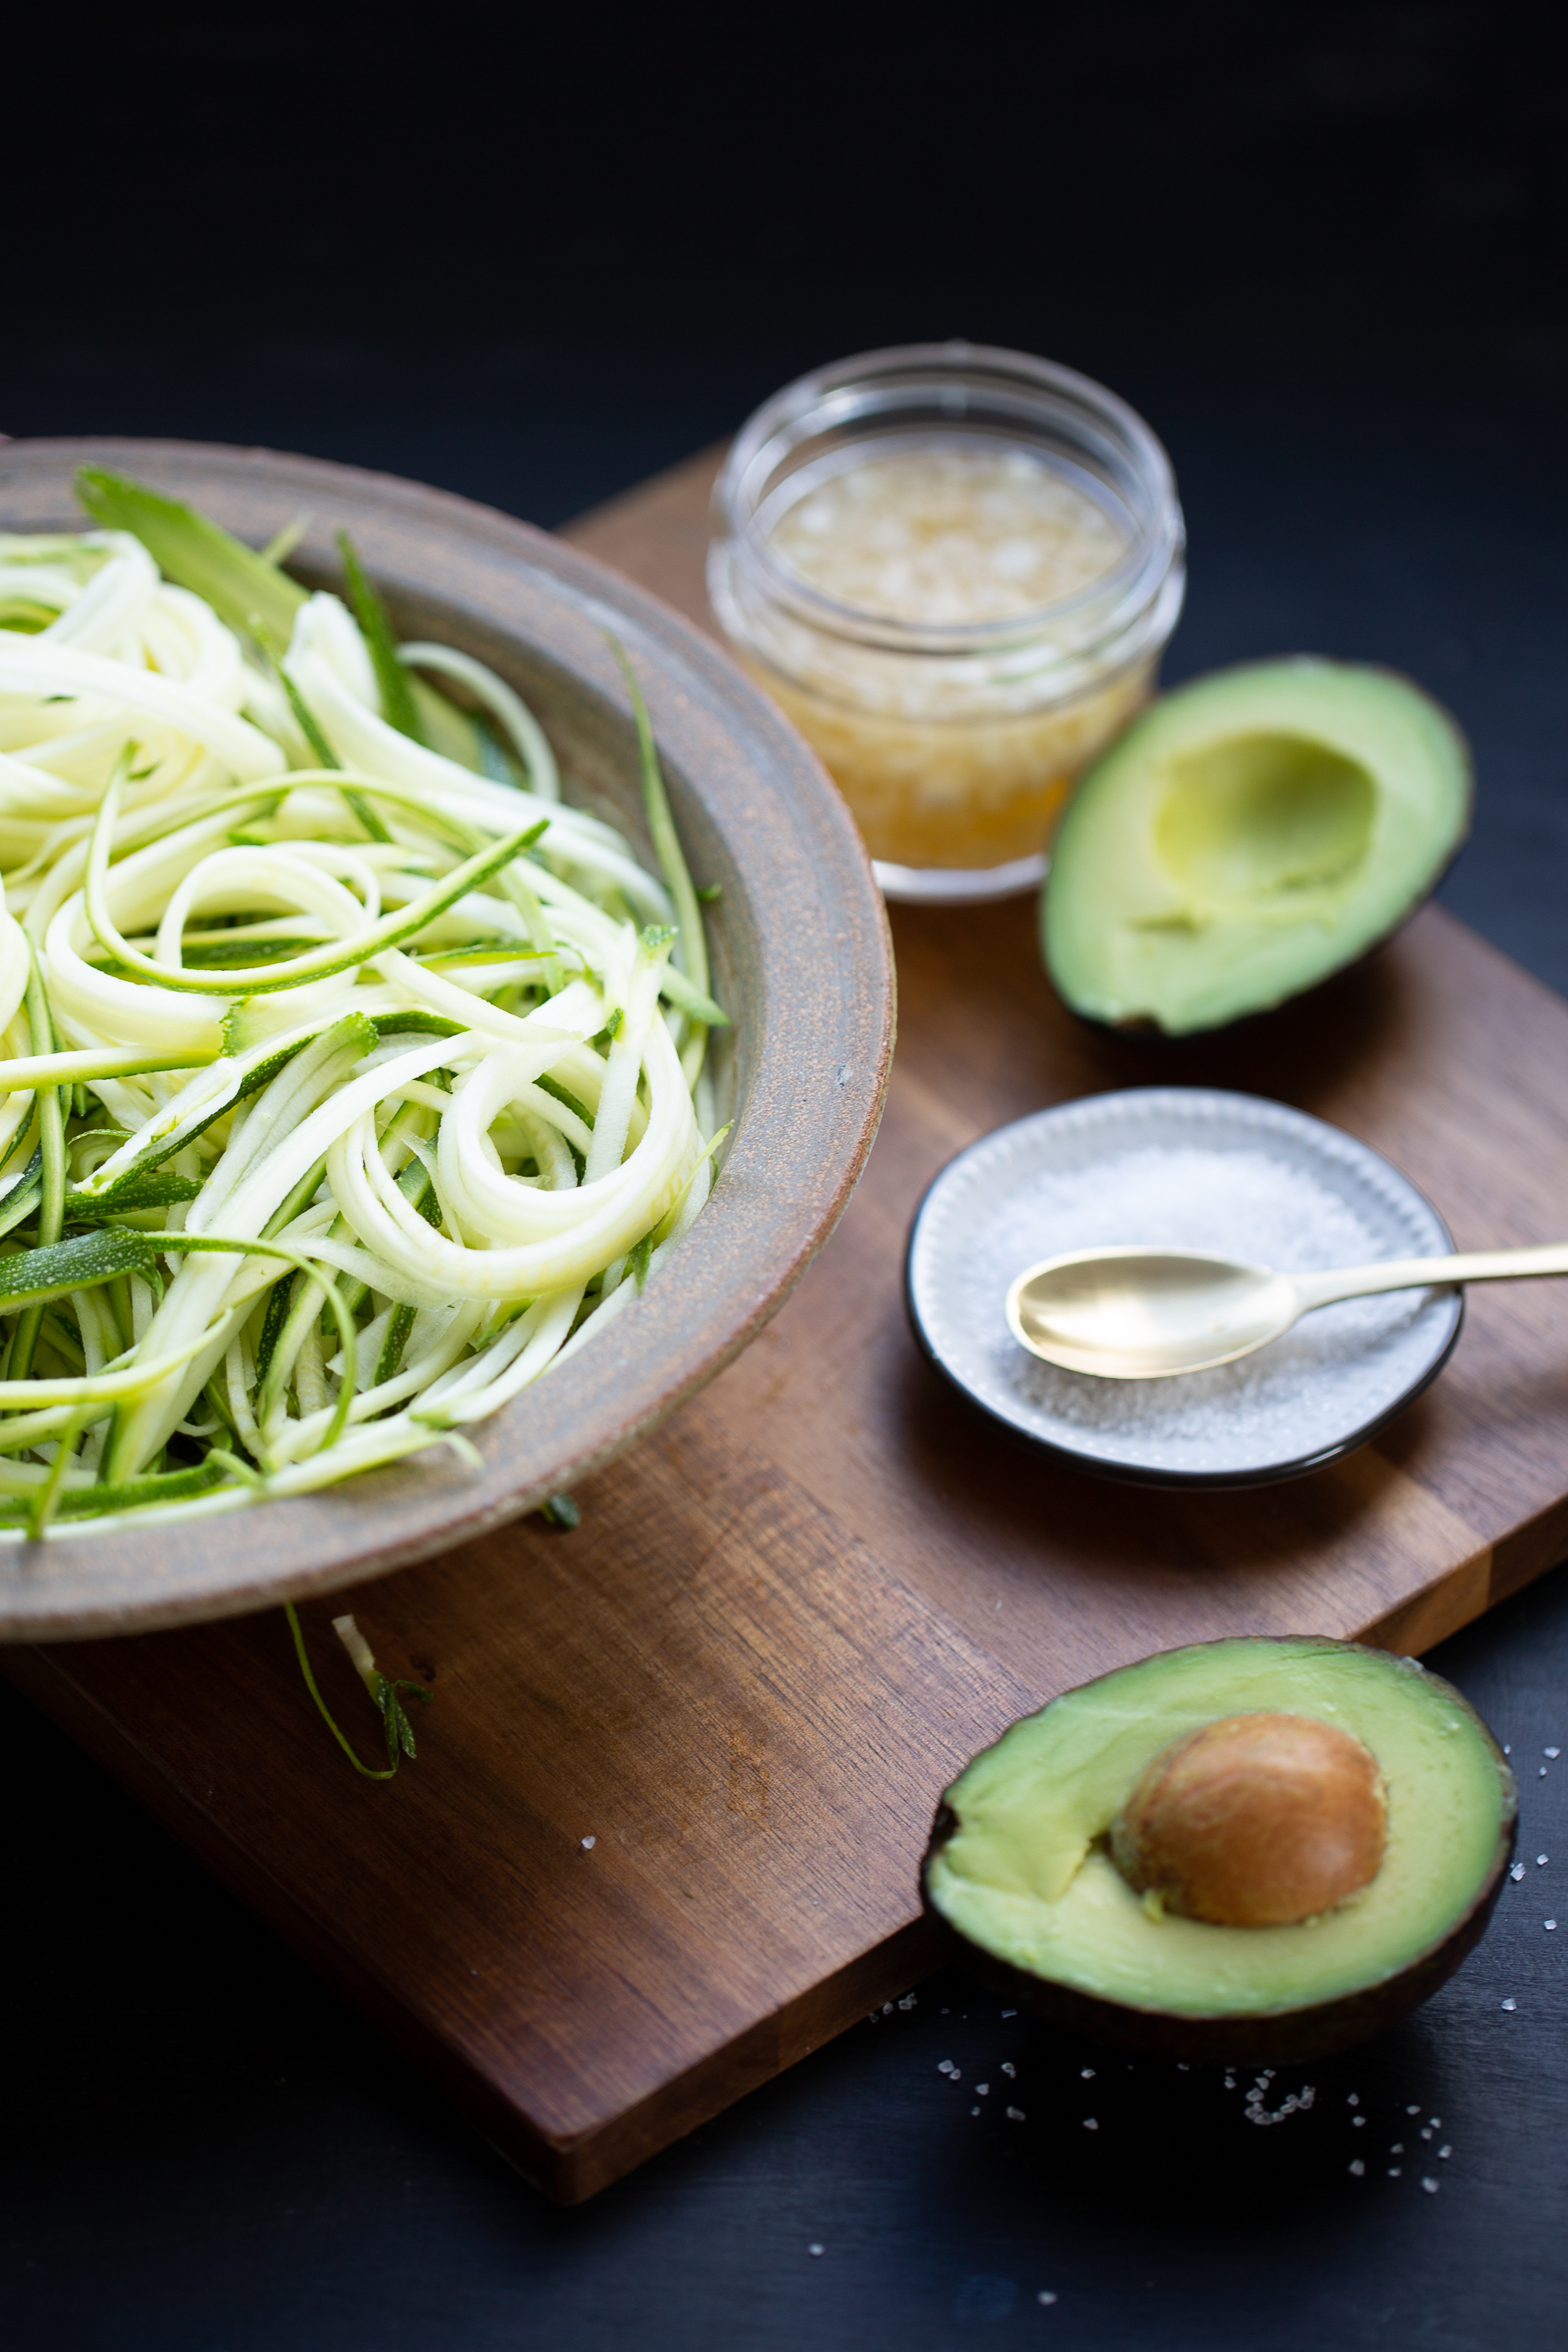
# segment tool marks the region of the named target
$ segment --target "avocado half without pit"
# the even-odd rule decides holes
[[[1303,657],[1246,665],[1199,678],[1160,698],[1081,778],[1057,835],[1042,904],[1043,949],[1051,980],[1069,1007],[1100,1023],[1189,1034],[1264,1010],[1320,982],[1389,936],[1434,890],[1468,830],[1472,774],[1466,740],[1443,709],[1406,679],[1376,668]]]
[[[1458,1692],[1412,1660],[1328,1639],[1238,1638],[1163,1653],[1068,1692],[1012,1727],[945,1791],[924,1865],[925,1901],[993,1985],[1064,2026],[1125,2047],[1190,2061],[1284,2063],[1346,2048],[1399,2020],[1442,1984],[1479,1940],[1510,1862],[1517,1812],[1513,1778],[1490,1734]]]

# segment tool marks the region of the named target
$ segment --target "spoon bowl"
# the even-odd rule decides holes
[[[1132,1246],[1067,1253],[1042,1262],[1017,1276],[1005,1302],[1009,1326],[1021,1344],[1044,1360],[1072,1370],[1121,1381],[1162,1378],[1214,1367],[1247,1354],[1287,1330],[1302,1311],[1294,1282],[1269,1270],[1200,1253]]]

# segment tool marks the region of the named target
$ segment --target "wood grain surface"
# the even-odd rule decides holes
[[[1475,1291],[1456,1356],[1438,1383],[1361,1453],[1295,1484],[1229,1495],[1118,1488],[1042,1465],[968,1411],[920,1360],[903,1319],[899,1269],[910,1213],[934,1171],[980,1132],[1042,1105],[1111,1086],[1194,1081],[1272,1094],[1341,1123],[1385,1151],[1432,1197],[1463,1247],[1559,1238],[1568,1121],[1568,1007],[1436,908],[1368,963],[1283,1013],[1204,1045],[1154,1047],[1098,1036],[1065,1015],[1041,977],[1028,901],[963,913],[896,908],[901,1034],[884,1126],[857,1196],[816,1268],[748,1352],[658,1433],[581,1486],[582,1528],[565,1536],[531,1520],[361,1591],[355,1607],[384,1668],[426,1680],[418,1759],[390,1788],[359,1783],[335,1756],[304,1696],[277,1614],[145,1638],[13,1653],[5,1668],[272,1925],[434,2075],[533,2179],[560,2198],[583,2198],[904,1987],[926,1964],[914,1873],[938,1790],[967,1755],[1026,1706],[1154,1647],[1235,1632],[1324,1631],[1419,1652],[1568,1550],[1568,1325],[1560,1285],[1498,1285]],[[580,525],[573,536],[703,618],[699,562],[710,457]],[[305,1615],[328,1693],[370,1748],[375,1721],[317,1605]]]

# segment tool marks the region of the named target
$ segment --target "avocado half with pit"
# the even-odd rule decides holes
[[[1058,831],[1042,902],[1043,950],[1052,981],[1069,1007],[1103,1024],[1154,1027],[1174,1035],[1209,1029],[1279,1003],[1355,961],[1399,927],[1436,886],[1468,829],[1472,774],[1467,742],[1446,711],[1408,680],[1377,668],[1302,657],[1247,665],[1206,676],[1159,698],[1081,779]]]
[[[1397,2021],[1442,1985],[1479,1938],[1510,1864],[1518,1807],[1511,1772],[1484,1724],[1453,1687],[1413,1661],[1346,1643],[1305,1638],[1237,1638],[1163,1653],[1067,1693],[1013,1726],[945,1791],[923,1870],[925,1901],[989,1982],[1065,2027],[1131,2049],[1190,2061],[1285,2063],[1348,2047]]]

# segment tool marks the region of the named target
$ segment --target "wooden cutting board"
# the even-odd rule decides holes
[[[816,1269],[750,1351],[654,1439],[584,1486],[576,1533],[529,1522],[350,1595],[384,1669],[425,1680],[418,1759],[385,1787],[358,1780],[333,1749],[302,1688],[279,1613],[152,1637],[12,1652],[5,1669],[284,1937],[439,2082],[542,2188],[582,2199],[902,1989],[929,1964],[914,1877],[937,1792],[963,1759],[1022,1709],[1152,1648],[1237,1632],[1317,1631],[1421,1651],[1568,1551],[1568,1300],[1556,1284],[1479,1289],[1449,1370],[1371,1449],[1281,1488],[1169,1496],[1095,1483],[1017,1452],[922,1365],[902,1317],[900,1257],[919,1194],[949,1156],[997,1123],[1086,1091],[1147,1082],[1215,1083],[1277,1096],[1346,1126],[1389,1154],[1436,1202],[1462,1248],[1558,1237],[1568,1168],[1568,1007],[1440,909],[1428,908],[1388,950],[1285,1013],[1209,1045],[1157,1047],[1094,1036],[1063,1013],[1042,980],[1027,900],[967,913],[895,909],[902,1029],[884,1128],[858,1193]],[[589,518],[571,535],[701,619],[707,458]],[[323,1686],[370,1755],[378,1726],[319,1607],[305,1613]]]

